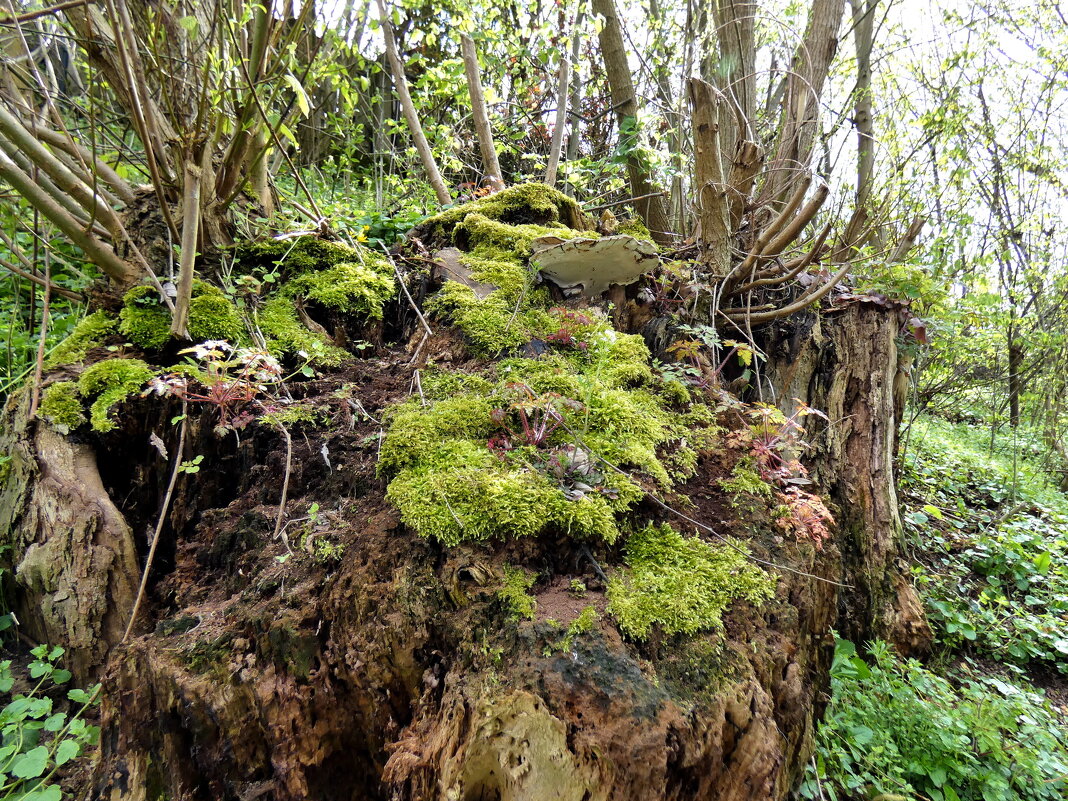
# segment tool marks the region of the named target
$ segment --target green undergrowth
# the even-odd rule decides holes
[[[57,366],[82,362],[90,349],[102,345],[105,338],[116,330],[119,321],[101,311],[97,311],[84,317],[73,330],[51,353],[44,363],[44,369],[50,369]]]
[[[900,661],[885,642],[872,644],[869,663],[857,656],[853,643],[838,641],[832,671],[833,697],[817,736],[817,755],[800,788],[801,798],[840,801],[881,797],[939,801],[1054,801],[1068,797],[1068,734],[1062,718],[1039,692],[992,676],[988,670],[965,664],[950,679],[939,676],[912,660]]]
[[[695,537],[684,537],[668,525],[651,525],[629,536],[625,545],[625,568],[611,576],[608,587],[609,611],[625,634],[640,639],[647,638],[655,626],[666,635],[683,634],[691,635],[703,630],[718,630],[722,628],[722,614],[731,601],[741,598],[757,605],[773,596],[774,578],[748,560],[748,550],[737,541],[714,545]]]
[[[400,511],[405,524],[450,546],[465,541],[536,535],[551,528],[581,540],[615,541],[620,534],[616,518],[643,497],[642,481],[663,491],[694,472],[698,450],[710,446],[715,432],[710,409],[702,404],[685,405],[674,387],[655,377],[648,365],[649,353],[640,337],[617,334],[600,318],[590,321],[586,350],[564,347],[539,359],[516,358],[499,361],[477,376],[431,370],[422,376],[422,393],[387,411],[387,432],[380,451],[379,471],[392,478],[386,496]]]
[[[914,426],[902,476],[903,517],[917,563],[915,575],[940,642],[948,650],[982,655],[1025,668],[1032,663],[1044,663],[1068,674],[1068,498],[1054,487],[1033,454],[1019,447],[1014,463],[1011,439],[1002,438],[991,453],[989,432],[932,418],[921,418]]]
[[[446,211],[428,220],[426,224],[437,238],[447,240],[464,251],[460,261],[470,270],[474,280],[497,287],[481,300],[472,288],[450,280],[427,304],[428,311],[448,319],[465,334],[476,350],[483,353],[494,353],[515,348],[533,339],[548,337],[559,328],[547,311],[550,301],[547,291],[535,285],[535,267],[529,263],[532,240],[542,236],[553,236],[563,239],[597,236],[596,232],[570,228],[583,217],[572,199],[542,184],[525,184]]]
[[[114,358],[95,363],[84,371],[78,380],[78,393],[84,398],[92,401],[90,408],[90,421],[93,429],[100,432],[106,432],[116,428],[116,423],[110,415],[112,409],[130,396],[139,392],[157,371],[141,360]]]
[[[292,355],[304,352],[315,364],[337,365],[349,358],[349,353],[334,345],[320,333],[311,331],[297,314],[297,304],[314,304],[331,311],[364,319],[381,320],[385,303],[394,297],[397,288],[392,268],[385,257],[365,248],[357,248],[311,235],[286,239],[271,239],[243,244],[236,253],[235,271],[260,286],[277,286],[257,314],[257,323],[265,338],[268,350],[275,356]]]
[[[220,289],[198,279],[194,284],[190,302],[187,329],[192,341],[225,340],[236,345],[244,343],[247,339],[244,323],[237,308]],[[170,341],[171,312],[161,301],[157,289],[143,284],[129,290],[124,297],[119,329],[131,342],[144,349],[155,350],[162,348]]]

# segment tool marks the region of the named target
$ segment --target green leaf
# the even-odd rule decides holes
[[[67,694],[67,698],[72,701],[83,704],[88,703],[91,697],[84,689],[70,689]]]
[[[303,116],[306,118],[310,115],[310,104],[308,96],[304,88],[296,77],[292,73],[288,73],[283,77],[286,82],[294,92],[296,96],[296,102]]]
[[[38,746],[30,751],[20,755],[14,760],[11,766],[11,773],[16,777],[24,779],[39,778],[45,771],[48,765],[49,751],[45,746]]]
[[[1032,561],[1038,571],[1043,574],[1046,574],[1049,570],[1052,563],[1052,555],[1048,552],[1043,552],[1035,557]]]
[[[62,797],[62,791],[59,785],[52,784],[43,787],[39,787],[22,797],[21,801],[61,801]]]
[[[199,28],[199,22],[195,16],[184,16],[178,19],[178,23],[186,32],[192,36],[195,36]]]
[[[928,504],[923,506],[923,511],[929,515],[939,520],[942,520],[944,516],[942,510],[937,507]]]
[[[60,730],[64,727],[66,720],[66,713],[59,712],[47,717],[44,723],[44,728],[46,731],[55,732]]]
[[[58,669],[53,672],[52,679],[55,684],[63,684],[70,680],[72,676],[70,671],[63,669]]]
[[[62,765],[79,755],[81,749],[79,744],[75,740],[69,739],[65,739],[60,744],[56,751],[55,760],[57,766]]]

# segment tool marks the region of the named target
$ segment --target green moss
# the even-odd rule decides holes
[[[324,424],[328,419],[325,409],[312,403],[298,403],[270,410],[259,416],[258,421],[261,425],[270,426],[281,425],[291,427],[303,425],[310,426],[316,426]]]
[[[773,494],[773,487],[761,478],[747,461],[743,460],[736,464],[732,471],[731,478],[721,479],[717,482],[721,488],[735,496],[742,495],[754,496],[767,499],[771,498]]]
[[[397,290],[392,268],[384,257],[364,248],[355,248],[309,235],[297,238],[281,240],[274,239],[240,245],[237,251],[237,269],[246,272],[259,270],[267,273],[280,288],[265,303],[258,316],[258,323],[267,340],[268,350],[277,357],[304,352],[314,364],[336,366],[349,359],[349,354],[306,326],[297,315],[295,303],[308,301],[340,313],[375,319],[382,318],[385,303],[395,295]]]
[[[265,338],[268,351],[275,357],[305,353],[313,363],[328,366],[338,366],[352,357],[347,352],[335,346],[324,337],[309,330],[299,319],[291,299],[276,295],[265,302],[257,317],[257,322]]]
[[[504,564],[503,570],[504,574],[501,588],[497,593],[497,597],[508,607],[512,620],[533,619],[536,609],[536,600],[529,592],[536,580],[536,575],[529,571]]]
[[[634,337],[603,337],[586,352],[556,353],[540,359],[505,359],[484,377],[462,374],[451,378],[429,373],[423,398],[412,398],[386,412],[388,429],[380,453],[379,472],[394,475],[387,497],[400,509],[404,521],[422,534],[450,544],[493,537],[532,536],[552,527],[579,539],[614,541],[620,536],[615,517],[638,502],[645,492],[631,474],[644,474],[665,488],[693,473],[698,450],[709,446],[715,431],[707,407],[679,410],[660,394],[647,369],[648,350]],[[545,421],[545,408],[560,416],[561,424],[539,441],[528,440],[523,432],[523,414],[532,426]],[[598,456],[625,472],[604,466]],[[647,385],[628,386],[645,377]]]
[[[600,619],[595,607],[587,606],[582,611],[569,625],[563,637],[556,642],[551,644],[546,655],[550,654],[554,651],[570,652],[575,638],[583,634],[589,633],[595,629]]]
[[[338,311],[378,319],[382,317],[384,303],[393,297],[396,291],[396,286],[393,273],[383,258],[369,253],[363,254],[362,262],[348,261],[338,263],[326,269],[305,272],[285,283],[282,294],[288,297],[302,297]]]
[[[544,184],[530,183],[511,187],[505,190],[445,211],[430,219],[428,223],[435,231],[450,233],[453,227],[471,213],[476,212],[490,219],[510,224],[549,223],[564,223],[572,226],[584,219],[581,209],[573,199]]]
[[[718,630],[722,628],[722,613],[733,599],[741,598],[757,604],[771,597],[774,589],[774,578],[747,560],[748,553],[742,544],[734,541],[716,547],[697,538],[685,538],[667,525],[651,525],[629,537],[625,547],[627,568],[611,576],[608,587],[609,611],[616,619],[622,632],[636,638],[646,638],[655,625],[666,634],[691,634],[703,630]]]
[[[52,352],[44,363],[44,368],[48,369],[65,364],[81,363],[90,349],[100,346],[108,335],[116,330],[118,321],[102,311],[97,311],[84,317],[74,329]]]
[[[243,343],[246,339],[244,323],[236,307],[220,289],[197,279],[194,283],[190,304],[187,328],[191,339],[196,342],[211,340],[225,340],[236,345]],[[156,290],[149,286],[138,286],[128,291],[124,297],[124,304],[120,314],[120,331],[135,344],[145,349],[158,349],[166,345],[170,338],[171,313],[160,301]]]
[[[99,362],[86,369],[79,378],[78,387],[79,394],[85,398],[95,398],[90,407],[90,420],[93,429],[102,432],[110,431],[117,426],[110,416],[111,409],[132,394],[137,392],[157,373],[144,362],[134,359],[123,359],[115,358]]]
[[[52,426],[62,433],[68,433],[86,422],[82,403],[78,395],[77,385],[70,381],[63,381],[52,384],[46,388],[42,395],[38,413],[50,422]]]
[[[617,231],[618,234],[628,235],[634,238],[650,242],[654,242],[653,238],[649,230],[642,220],[636,217],[618,222]]]
[[[515,348],[535,338],[543,337],[559,328],[547,311],[550,301],[546,292],[534,286],[535,267],[528,263],[533,239],[548,235],[565,239],[598,234],[569,227],[582,220],[581,212],[574,201],[544,185],[528,183],[442,213],[427,222],[436,235],[449,238],[464,251],[461,260],[477,281],[497,288],[481,300],[470,287],[449,281],[428,305],[428,310],[453,322],[481,353],[494,353]]]
[[[310,271],[328,270],[336,265],[346,262],[360,262],[366,253],[339,242],[322,239],[316,236],[309,235],[282,239],[271,239],[241,243],[235,250],[235,270],[243,274],[248,274],[256,271],[281,274],[281,284],[288,278]]]

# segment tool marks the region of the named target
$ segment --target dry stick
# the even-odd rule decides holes
[[[36,415],[40,400],[41,384],[46,342],[50,319],[51,285],[51,262],[49,252],[46,248],[44,252],[45,276],[45,284],[39,340],[36,357],[29,414],[31,419]]]
[[[283,523],[282,523],[285,513],[289,483],[291,474],[292,452],[292,440],[287,428],[282,424],[278,422],[277,427],[282,433],[286,442],[286,454],[285,471],[280,502],[275,525],[274,534],[274,538],[278,538],[282,533]],[[284,542],[288,551],[289,549],[287,538]]]
[[[388,60],[389,60],[396,90],[415,145],[429,180],[440,204],[449,204],[452,199],[441,175],[428,142],[422,129],[417,112],[409,91],[403,65],[398,54],[392,26],[384,0],[377,0]]]
[[[0,19],[0,26],[8,26],[35,20],[42,17],[80,6],[86,4],[90,0],[68,0],[70,1],[39,10]]]
[[[492,131],[486,107],[475,46],[470,36],[463,34],[461,38],[462,52],[466,78],[470,96],[475,127],[485,170],[485,181],[494,189],[498,191],[505,189],[502,173],[493,141]]]
[[[126,642],[135,624],[138,613],[144,597],[151,569],[162,529],[165,523],[168,511],[182,462],[187,426],[187,401],[183,400],[182,405],[182,420],[178,446],[175,454],[174,465],[154,532],[135,602],[125,631],[119,644]]]
[[[427,335],[432,337],[434,334],[421,311],[410,294],[403,278],[396,263],[390,254],[383,248],[383,253],[391,265],[399,283],[411,307],[416,314],[425,330]]]
[[[783,274],[778,267],[765,278],[759,272],[757,279],[729,292],[728,296],[739,295],[760,287],[778,285],[785,283],[796,277],[812,263],[818,256],[822,255],[825,242],[831,230],[832,226],[828,223],[821,232],[814,244],[805,256],[798,260],[792,268],[785,264],[783,268],[789,271]]]
[[[560,159],[568,105],[568,91],[570,79],[570,63],[566,51],[561,51],[558,78],[557,106],[555,124],[548,164],[545,177],[545,183],[551,187],[555,187]]]
[[[735,545],[726,537],[709,526],[694,519],[669,505],[651,492],[642,488],[643,493],[647,498],[666,511],[706,531],[730,549],[757,563],[802,576],[815,579],[835,586],[852,589],[852,585],[842,583],[756,557]],[[600,462],[626,478],[633,480],[632,476],[587,446],[580,435],[576,432],[562,420],[559,425],[573,436],[578,444]]]
[[[782,230],[778,235],[771,240],[760,254],[761,258],[771,258],[777,256],[797,238],[805,227],[815,216],[829,196],[829,186],[823,182],[817,189],[813,197],[789,223]]]
[[[733,316],[744,315],[748,324],[759,324],[783,318],[819,301],[835,286],[843,279],[853,265],[848,262],[824,284],[815,290],[811,290],[800,297],[792,303],[775,310],[753,314],[748,309],[726,309],[719,312],[724,316],[729,318]]]

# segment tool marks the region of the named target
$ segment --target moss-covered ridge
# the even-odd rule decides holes
[[[268,351],[278,357],[304,352],[322,365],[340,364],[349,354],[320,333],[310,330],[297,313],[297,306],[310,302],[337,313],[375,320],[382,319],[384,304],[396,294],[395,276],[386,258],[365,248],[355,248],[342,243],[308,235],[289,239],[269,239],[245,244],[237,249],[235,270],[255,281],[278,285],[279,289],[268,297],[255,319],[266,340]]]
[[[537,237],[552,236],[562,239],[597,236],[596,232],[585,230],[586,222],[581,210],[574,200],[543,184],[524,184],[449,210],[429,219],[424,225],[434,240],[456,246],[464,252],[461,261],[476,281],[496,287],[486,298],[479,298],[473,289],[458,282],[448,281],[428,304],[428,309],[454,323],[481,353],[495,353],[517,347],[533,339],[546,337],[553,332],[553,320],[545,313],[551,304],[547,291],[535,286],[536,267],[530,264],[531,244]]]
[[[714,434],[710,411],[705,405],[686,406],[687,395],[681,385],[663,383],[648,367],[649,352],[639,337],[615,333],[601,318],[587,318],[571,329],[584,347],[566,345],[539,359],[516,358],[500,361],[480,375],[429,372],[423,379],[423,395],[390,409],[378,470],[393,477],[387,493],[408,525],[449,545],[471,540],[536,535],[552,527],[580,540],[615,541],[621,533],[616,519],[644,496],[640,481],[664,490],[693,473],[698,450],[709,445]],[[571,313],[555,310],[545,313],[559,326]]]

